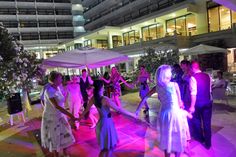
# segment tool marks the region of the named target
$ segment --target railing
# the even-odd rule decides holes
[[[158,1],[154,3],[150,4],[139,9],[138,16],[132,16],[131,14],[131,19],[129,17],[129,20],[131,20],[138,18],[153,12],[158,11],[160,10],[181,2],[185,1],[187,0],[169,0],[165,2],[161,1]],[[93,18],[87,21],[86,21],[85,25],[90,23],[98,19],[119,9],[136,1],[138,0],[132,0],[127,2],[126,2],[111,8],[110,10],[106,10],[106,11],[99,14]],[[142,12],[142,9],[146,10]],[[126,22],[124,19],[122,22]],[[88,11],[87,9],[84,13]]]

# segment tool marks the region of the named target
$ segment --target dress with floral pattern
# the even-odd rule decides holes
[[[45,108],[42,116],[41,133],[41,142],[43,147],[48,148],[50,152],[54,151],[55,150],[59,152],[60,150],[65,148],[73,144],[75,141],[74,137],[72,133],[71,128],[65,115],[58,110],[54,106],[49,99],[51,98],[55,98],[58,104],[62,107],[64,107],[64,102],[65,100],[63,95],[60,89],[56,89],[49,85],[45,91],[44,99],[45,101]]]

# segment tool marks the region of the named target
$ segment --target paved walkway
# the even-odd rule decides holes
[[[113,117],[120,141],[113,154],[114,157],[151,157],[155,156],[160,157],[164,156],[163,152],[158,148],[158,126],[157,119],[159,104],[154,96],[148,100],[150,107],[149,116],[145,116],[141,114],[141,121],[136,120],[116,113],[112,113]],[[11,127],[8,122],[9,118],[7,114],[5,105],[0,103],[0,116],[2,120],[0,128],[0,157],[30,157],[34,156],[39,157],[49,157],[52,155],[46,150],[41,148],[40,143],[40,132],[39,132],[41,121],[41,106],[38,104],[32,106],[33,110],[27,114],[27,121],[23,126],[16,117],[15,120],[16,124]],[[229,97],[229,107],[221,103],[214,104],[213,108],[212,127],[213,131],[212,144],[211,150],[207,150],[199,143],[193,140],[190,144],[190,148],[188,154],[182,154],[183,157],[189,156],[196,157],[234,157],[236,153],[236,138],[235,134],[236,130],[236,97]],[[95,136],[95,130],[89,128],[90,123],[87,121],[83,121],[79,130],[73,132],[77,140],[77,143],[69,148],[70,155],[76,157],[97,157],[99,153],[99,148]],[[138,93],[130,93],[132,94],[127,94],[122,97],[123,107],[130,111],[134,111],[139,102]]]

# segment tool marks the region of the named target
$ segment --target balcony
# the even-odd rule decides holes
[[[1,1],[1,7],[4,8],[14,8],[15,6],[15,2],[11,2],[7,1],[3,2],[5,1]]]
[[[31,28],[30,26],[30,28],[28,27],[26,28],[19,28],[19,31],[22,33],[37,32],[38,32],[38,28],[36,27]]]
[[[57,28],[55,27],[40,27],[38,28],[39,32],[56,32],[57,30]]]
[[[83,6],[88,7],[92,4],[94,4],[94,0],[72,0],[73,5],[75,1],[76,2],[80,1],[80,3],[82,3]],[[110,1],[112,0],[108,0],[106,1]],[[81,2],[81,1],[82,1],[83,2]]]
[[[37,18],[37,16],[35,15],[27,15],[23,14],[25,15],[18,15],[19,20],[36,20]]]
[[[0,21],[17,21],[17,16],[15,15],[0,15]]]
[[[54,9],[54,4],[53,3],[49,3],[37,2],[36,5],[36,7],[42,9],[42,8],[45,9],[45,8],[50,9]],[[55,5],[56,5],[56,4],[55,3]]]
[[[18,32],[18,28],[7,28],[8,32],[11,33],[17,33]]]
[[[217,45],[221,47],[236,47],[236,27],[234,28],[230,29],[214,32],[207,33],[193,36],[190,39],[194,44],[195,45],[202,43],[212,45]]]
[[[65,9],[71,9],[71,3],[54,3],[56,10],[57,8],[60,9],[58,8]]]
[[[57,27],[57,31],[59,32],[66,31],[72,31],[73,33],[74,29],[73,27]]]
[[[118,5],[116,1],[114,0],[103,0],[100,2],[98,2],[94,4],[94,3],[87,8],[89,9],[84,11],[84,16],[89,18],[93,16],[99,12],[101,12],[101,10],[104,10],[104,6],[106,6],[106,8],[111,8],[115,5]]]
[[[158,1],[148,3],[145,1],[136,0],[131,2],[122,4],[121,6],[117,6],[114,8],[112,8],[99,14],[99,13],[94,14],[93,18],[90,18],[85,24],[85,28],[89,30],[91,30],[95,29],[104,25],[112,25],[110,26],[116,25],[120,25],[126,22],[132,21],[136,21],[142,18],[147,18],[147,13],[149,18],[152,16],[158,16],[158,14],[163,15],[163,12],[169,13],[169,12],[174,10],[175,11],[185,8],[190,8],[192,1],[192,0],[188,1],[184,0],[180,0],[176,1],[177,0],[166,1],[165,0],[163,4],[163,1]],[[170,9],[171,5],[175,5],[175,7]],[[128,14],[131,17],[127,18]],[[86,13],[84,14],[85,18],[86,18]],[[132,8],[132,11],[129,9]]]
[[[35,8],[35,2],[19,2],[19,1],[15,4],[17,4],[17,8]]]

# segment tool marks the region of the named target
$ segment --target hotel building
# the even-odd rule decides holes
[[[99,48],[103,48],[121,52],[130,56],[133,57],[133,62],[126,63],[122,66],[127,71],[132,70],[137,63],[138,56],[144,54],[144,47],[165,48],[176,46],[180,51],[201,44],[203,44],[220,47],[229,49],[227,53],[221,53],[206,55],[202,55],[202,60],[211,65],[205,65],[219,69],[228,70],[230,73],[236,71],[236,12],[224,6],[208,0],[98,0],[95,4],[93,0],[75,0],[76,2],[84,7],[85,29],[88,32],[82,35],[69,42],[64,43],[59,46],[61,49],[70,50],[82,46],[89,46]]]
[[[133,58],[133,61],[122,65],[124,71],[132,70],[137,64],[140,55],[144,55],[144,48],[149,47],[153,47],[156,49],[171,49],[173,46],[178,48],[181,53],[184,50],[200,44],[205,44],[229,49],[227,53],[220,53],[200,56],[207,65],[209,63],[213,69],[222,69],[231,72],[236,72],[236,9],[226,8],[233,5],[222,5],[210,0],[71,0],[71,3],[60,3],[56,4],[55,1],[68,1],[66,0],[56,0],[52,3],[40,3],[36,1],[54,1],[52,0],[19,0],[22,1],[32,1],[32,10],[28,11],[35,14],[21,17],[20,10],[17,3],[13,0],[14,6],[13,13],[17,11],[17,15],[11,15],[11,21],[17,28],[11,28],[13,33],[19,33],[13,36],[18,36],[21,40],[25,39],[26,28],[21,28],[21,23],[17,23],[23,19],[27,21],[28,17],[34,16],[36,20],[34,24],[38,26],[33,28],[36,32],[27,38],[36,38],[38,42],[42,45],[41,36],[44,31],[48,33],[47,38],[52,36],[48,34],[53,34],[57,41],[66,38],[72,37],[73,33],[73,27],[69,23],[68,19],[73,19],[74,33],[77,37],[72,40],[61,43],[54,47],[57,51],[65,51],[87,46],[109,49],[126,54]],[[38,6],[42,7],[48,7],[46,4],[52,4],[55,14],[51,15],[48,13],[46,8],[43,10],[44,15],[39,15],[39,11]],[[41,20],[45,20],[53,15],[54,21],[43,28],[39,26]],[[57,26],[51,28],[51,25],[56,25],[58,20],[69,26],[61,28]],[[71,6],[72,14],[68,14]],[[42,54],[39,50],[34,52]],[[6,12],[11,12],[10,7]],[[43,55],[44,58],[51,55]],[[86,33],[77,33],[80,32],[85,32],[86,29]],[[219,1],[225,2],[222,0],[214,0]],[[16,18],[17,22],[13,23]],[[84,24],[85,30],[82,28]],[[60,10],[60,15],[57,14]],[[0,14],[0,19],[3,18]]]
[[[78,23],[75,18],[73,20],[73,15],[77,16],[81,14],[76,7],[71,7],[75,5],[69,0],[0,0],[0,21],[17,40],[24,44],[25,48],[33,52],[37,52],[38,58],[46,58],[58,53],[59,50],[57,48],[58,44],[74,39],[74,35],[80,34],[76,30],[77,27],[81,26],[85,23]]]

